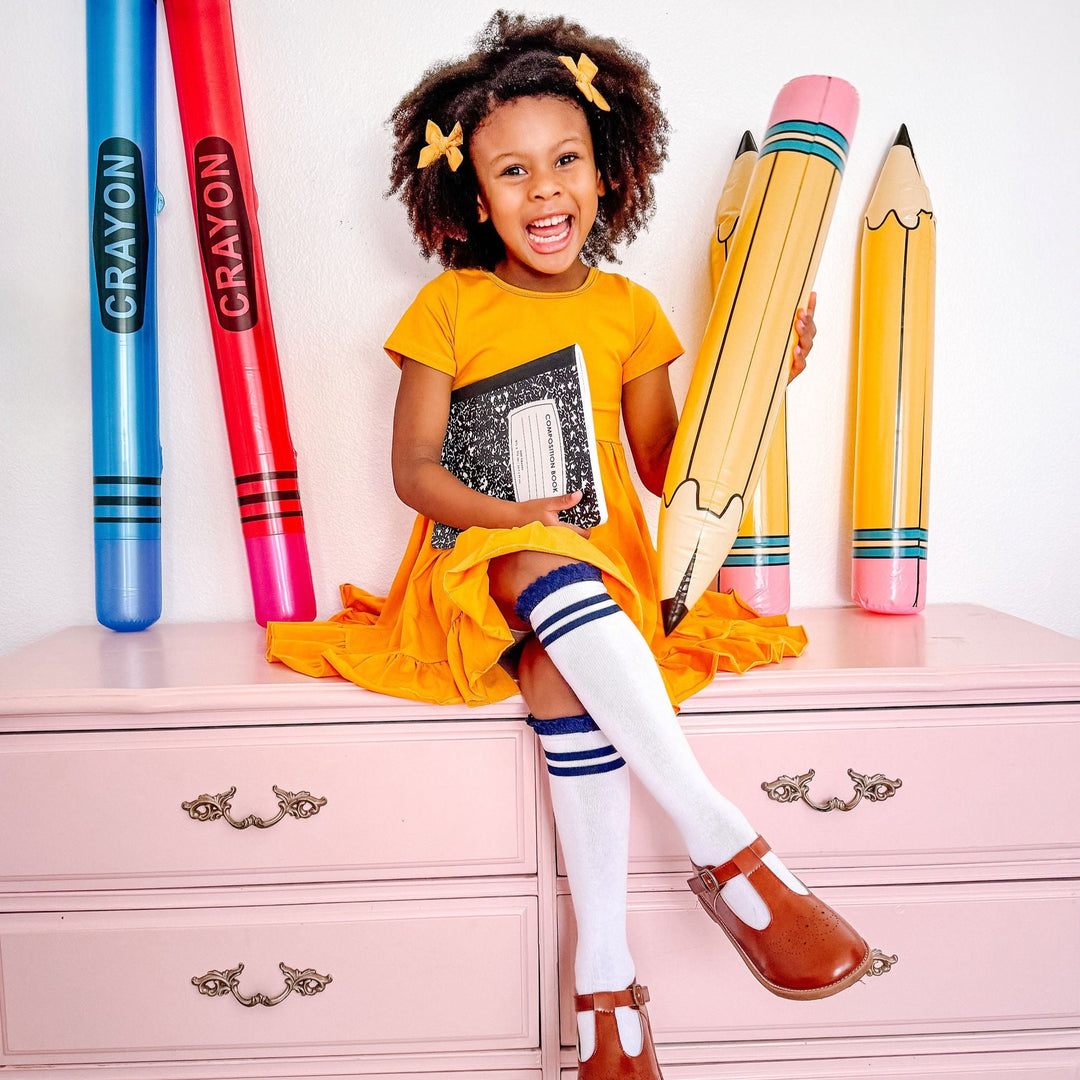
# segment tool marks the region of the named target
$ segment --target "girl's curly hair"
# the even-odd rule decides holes
[[[444,266],[494,268],[504,255],[504,246],[490,222],[479,223],[477,211],[478,182],[468,153],[469,136],[500,104],[527,96],[557,96],[581,105],[590,128],[597,166],[605,185],[596,220],[580,255],[591,266],[601,259],[616,260],[615,244],[633,239],[655,210],[652,178],[666,160],[669,125],[659,106],[658,87],[649,75],[647,62],[612,39],[589,35],[582,27],[559,16],[533,20],[498,10],[477,38],[476,50],[463,60],[442,64],[428,71],[418,86],[401,100],[390,117],[394,146],[388,195],[399,194],[407,209],[410,224],[425,257],[436,256]],[[428,119],[434,120],[447,135],[458,122],[464,131],[464,160],[455,173],[444,158],[423,169],[417,168]],[[566,54],[576,60],[585,52],[599,68],[593,82],[611,108],[607,113],[584,100],[572,74],[557,58]]]

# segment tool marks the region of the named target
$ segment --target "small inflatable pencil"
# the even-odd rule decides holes
[[[853,503],[852,596],[864,609],[893,614],[919,612],[925,605],[929,495],[935,275],[936,221],[927,189],[917,165],[905,125],[901,129],[885,161],[866,212],[861,241],[859,343]]]
[[[256,211],[257,206],[242,105],[229,0],[165,0],[165,9],[205,287],[257,622],[313,620],[316,609],[299,492],[296,457],[289,431]]]
[[[693,373],[666,476],[659,525],[660,584],[665,632],[671,633],[714,578],[730,550],[762,466],[781,407],[796,337],[794,326],[796,311],[806,306],[832,214],[858,110],[858,97],[852,85],[829,76],[805,76],[785,84],[776,100]]]
[[[156,302],[156,159],[155,108],[157,7],[154,0],[87,0],[86,19],[89,173],[91,330],[95,568],[97,620],[116,631],[140,631],[157,620],[161,612],[161,456],[159,422]]]
[[[766,456],[765,464],[745,509],[737,538],[720,571],[717,585],[720,592],[735,591],[743,601],[760,614],[766,615],[787,613],[790,600],[786,402],[781,407]],[[757,146],[750,132],[745,131],[717,207],[715,232],[710,252],[711,286],[715,298],[757,158]]]

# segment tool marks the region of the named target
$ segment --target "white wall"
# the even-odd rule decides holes
[[[804,607],[848,603],[852,402],[852,295],[861,211],[900,121],[907,123],[940,219],[929,601],[977,601],[1080,636],[1080,585],[1073,570],[1080,468],[1078,341],[1080,112],[1072,71],[1080,32],[1080,7],[1071,0],[899,0],[890,4],[853,0],[693,0],[667,6],[632,0],[566,0],[560,8],[592,28],[623,38],[649,57],[674,129],[670,164],[659,180],[659,209],[651,229],[628,250],[622,269],[656,292],[693,355],[707,311],[707,246],[715,202],[743,128],[760,135],[776,92],[786,79],[808,72],[839,74],[859,87],[863,110],[819,277],[818,338],[809,366],[789,396],[793,604]],[[335,612],[340,581],[383,591],[392,577],[412,516],[392,495],[387,446],[396,375],[380,344],[420,284],[437,271],[415,254],[400,205],[383,200],[388,160],[387,114],[431,62],[465,49],[492,9],[489,0],[234,0],[234,18],[271,294],[321,617]],[[82,0],[4,0],[5,34],[0,50],[4,137],[0,158],[3,258],[0,262],[0,404],[4,453],[0,482],[0,653],[68,624],[93,622],[86,192],[85,68]],[[161,400],[164,453],[164,619],[171,622],[249,619],[250,598],[200,274],[163,16],[159,16],[159,184],[167,204],[158,220]],[[689,358],[674,373],[677,393],[686,388]]]

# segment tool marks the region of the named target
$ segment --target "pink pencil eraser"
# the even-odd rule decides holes
[[[720,592],[735,590],[741,600],[759,615],[786,615],[790,607],[790,569],[788,565],[778,564],[759,567],[751,566],[723,567],[720,572]]]
[[[839,132],[849,143],[853,136],[859,109],[858,93],[851,84],[837,77],[824,75],[808,75],[793,79],[782,87],[774,103],[768,124],[769,129],[777,124],[798,120],[825,124]]]
[[[852,598],[866,610],[884,614],[917,614],[925,608],[927,571],[926,560],[881,558],[853,558],[852,563]]]

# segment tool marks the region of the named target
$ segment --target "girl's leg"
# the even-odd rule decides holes
[[[549,789],[577,922],[575,984],[578,995],[623,990],[634,981],[635,969],[626,938],[628,834],[630,800],[628,770],[606,736],[583,710],[578,700],[533,637],[525,644],[518,673],[522,693],[532,714],[528,722],[538,734],[547,762]],[[642,1027],[635,1012],[627,1006],[614,1010],[620,1041],[626,1053],[635,1057],[642,1048]],[[592,1011],[578,1013],[580,1059],[591,1058],[595,1043],[595,1019]]]
[[[532,626],[539,642],[569,686],[638,777],[679,827],[693,862],[707,866],[722,864],[751,843],[758,834],[739,810],[713,787],[698,763],[677,720],[651,649],[633,623],[608,595],[598,570],[585,564],[575,563],[544,569],[520,591],[515,614]],[[745,876],[740,873],[723,887],[724,900],[745,923],[759,929],[769,922],[769,912]],[[806,895],[806,890],[771,850],[762,860],[792,891]]]
[[[811,894],[761,840],[740,811],[712,787],[692,752],[673,711],[661,673],[647,641],[609,595],[596,568],[581,562],[546,569],[520,592],[515,608],[517,617],[531,626],[541,647],[611,743],[679,827],[698,872],[689,882],[710,916],[721,925],[759,981],[773,992],[792,999],[826,997],[856,983],[873,963],[870,947],[847,922]],[[802,949],[792,949],[796,937],[804,938]]]
[[[517,680],[532,715],[528,723],[537,731],[548,767],[549,789],[577,922],[575,982],[578,995],[623,990],[634,981],[635,970],[626,939],[627,862],[629,810],[629,780],[625,764],[582,707],[581,703],[535,640],[531,637],[522,649]],[[569,561],[537,552],[520,552],[493,561],[489,575],[491,593],[514,628],[528,628],[515,615],[512,605],[529,580]],[[638,1055],[642,1047],[642,1028],[636,1012],[627,1006],[614,1009],[620,1042],[628,1055]],[[595,1047],[595,1020],[593,1011],[578,1012],[580,1060],[590,1059]]]

